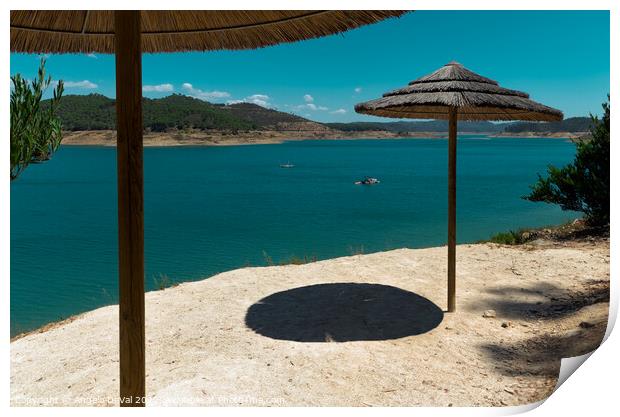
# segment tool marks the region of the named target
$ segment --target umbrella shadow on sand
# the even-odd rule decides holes
[[[420,295],[391,286],[376,284],[346,283],[331,283],[299,287],[269,295],[251,306],[246,313],[245,324],[257,333],[274,339],[304,342],[332,342],[385,340],[396,339],[426,333],[439,325],[443,319],[443,311],[434,303]]]

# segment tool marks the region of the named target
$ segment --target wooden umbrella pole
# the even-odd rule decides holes
[[[456,279],[455,275],[456,265],[456,169],[457,147],[457,107],[450,107],[449,112],[449,134],[448,151],[449,155],[448,162],[448,269],[448,312],[454,312],[456,308]]]
[[[144,406],[145,384],[144,243],[143,192],[143,168],[142,105],[140,11],[114,11],[116,70],[117,153],[118,193],[119,278],[119,333],[120,375],[120,406]]]

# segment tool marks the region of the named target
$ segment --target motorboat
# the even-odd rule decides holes
[[[366,177],[362,180],[359,180],[354,183],[357,185],[371,185],[378,184],[381,182],[376,178],[370,177]]]

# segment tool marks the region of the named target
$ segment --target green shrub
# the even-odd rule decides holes
[[[41,59],[37,77],[30,83],[19,74],[11,77],[12,87],[10,102],[10,176],[11,180],[15,179],[30,163],[48,160],[60,145],[62,138],[61,123],[56,113],[63,91],[63,81],[59,81],[53,92],[53,97],[45,107],[41,105],[42,96],[51,83],[51,77],[45,77],[45,60]]]
[[[489,242],[500,244],[509,245],[517,245],[525,243],[526,239],[524,239],[524,231],[520,230],[516,231],[509,230],[511,231],[498,233],[492,236],[489,240]]]
[[[315,255],[311,256],[305,255],[301,257],[294,255],[290,256],[289,258],[285,258],[281,259],[276,263],[273,258],[264,250],[262,252],[264,262],[266,266],[273,266],[278,265],[282,266],[287,265],[300,265],[315,262],[319,259]]]
[[[546,179],[539,175],[537,181],[531,188],[531,193],[523,198],[531,201],[558,204],[562,209],[583,212],[587,223],[593,226],[603,226],[609,224],[610,218],[610,106],[609,101],[603,103],[604,115],[602,120],[592,116],[592,126],[590,130],[590,138],[577,142],[577,150],[575,160],[562,168],[549,166]]]
[[[263,252],[263,258],[267,266],[274,266],[274,263],[272,258],[264,249]]]
[[[303,258],[294,255],[287,259],[281,260],[279,264],[282,265],[301,265],[309,263],[315,262],[319,259],[315,256],[312,256],[304,255]]]
[[[178,283],[173,280],[166,274],[161,274],[161,273],[157,276],[153,277],[154,284],[156,289],[161,290],[163,290],[167,288],[173,287],[178,285]]]
[[[350,245],[349,247],[349,251],[352,256],[359,255],[363,255],[365,254],[365,250],[363,245],[356,246]]]

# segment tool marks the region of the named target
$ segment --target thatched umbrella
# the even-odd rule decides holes
[[[120,376],[120,391],[121,405],[144,405],[145,384],[144,277],[142,99],[141,52],[203,51],[225,49],[249,49],[319,37],[340,32],[388,18],[403,15],[402,11],[106,11],[11,11],[11,51],[34,53],[116,53],[117,161],[118,187],[119,280]]]
[[[450,62],[434,72],[410,82],[408,86],[387,93],[381,98],[355,105],[355,112],[393,118],[430,119],[447,119],[449,132],[448,185],[448,312],[454,312],[456,307],[456,280],[455,276],[456,246],[456,164],[457,120],[516,120],[557,121],[563,118],[562,112],[530,100],[528,94],[500,87],[497,82],[472,72],[456,62]]]

